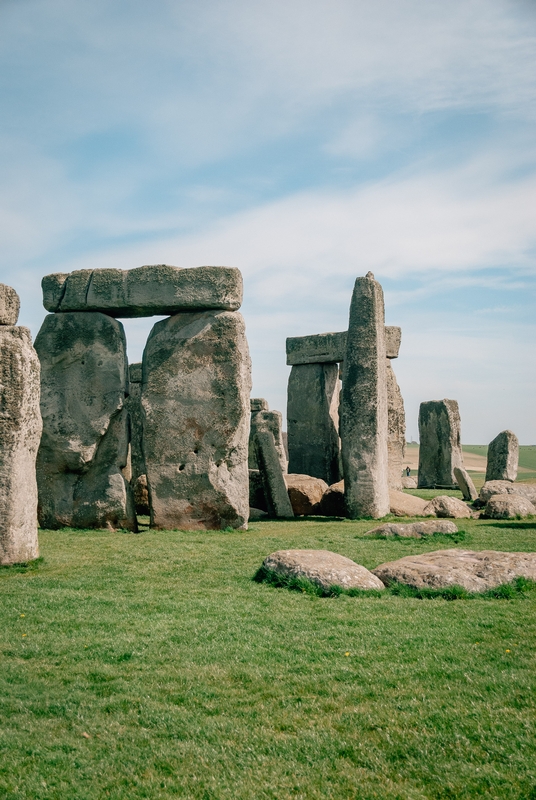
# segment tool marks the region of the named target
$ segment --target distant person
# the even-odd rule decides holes
[[[409,477],[411,473],[411,470],[409,466],[407,466],[405,472],[406,472],[406,476]]]

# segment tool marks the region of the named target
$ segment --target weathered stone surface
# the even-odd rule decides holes
[[[448,496],[437,496],[426,505],[423,512],[424,516],[435,515],[440,518],[471,518],[473,513],[466,503],[456,497]]]
[[[176,315],[156,323],[148,339],[143,358],[142,404],[144,415],[143,446],[151,506],[151,527],[163,529],[203,529],[246,528],[249,509],[248,466],[247,462],[250,412],[251,366],[243,318],[239,313],[216,311]]]
[[[406,434],[405,413],[402,395],[389,359],[386,359],[387,398],[388,404],[388,455],[389,487],[398,490],[402,490],[402,476],[405,452]]]
[[[12,287],[2,283],[0,283],[0,325],[9,326],[14,326],[17,324],[20,307],[20,300],[18,294]]]
[[[463,467],[463,461],[461,448],[460,415],[457,401],[445,399],[438,401],[430,401],[421,403],[419,413],[419,433],[420,437],[418,483],[419,488],[456,488],[457,484],[454,472],[454,467]]]
[[[36,458],[40,440],[42,427],[39,405],[39,361],[32,344],[30,332],[27,328],[3,325],[0,329],[0,564],[5,565],[28,562],[38,557]]]
[[[249,519],[251,522],[255,521],[259,521],[264,519],[268,519],[268,514],[264,510],[254,507],[250,507],[249,512]]]
[[[252,414],[261,411],[269,411],[269,405],[267,401],[263,398],[250,398],[250,409]]]
[[[385,345],[384,307],[383,292],[380,284],[375,281],[371,272],[365,277],[357,278],[351,303],[344,376],[341,397],[341,424],[342,456],[345,485],[345,496],[349,517],[354,518],[365,516],[377,518],[384,516],[389,512],[388,461],[387,433],[388,427]]]
[[[276,447],[272,431],[267,428],[258,426],[255,438],[256,456],[263,484],[265,498],[269,514],[276,517],[293,517],[294,515],[291,503],[288,494],[285,481],[285,476],[282,469],[279,454]]]
[[[67,313],[47,316],[36,339],[35,345],[41,364],[41,412],[43,420],[43,434],[37,460],[37,476],[39,492],[39,518],[41,526],[47,528],[73,527],[78,528],[122,527],[137,530],[131,487],[122,475],[128,456],[128,417],[125,405],[127,378],[126,343],[122,324],[105,315],[97,313]]]
[[[328,485],[340,481],[339,401],[340,385],[337,364],[308,364],[292,367],[288,383],[287,428],[289,456],[289,472],[296,474],[304,474],[323,479]]]
[[[125,404],[128,414],[129,422],[131,483],[134,488],[138,477],[146,474],[145,463],[143,453],[143,413],[141,403],[142,369],[141,363],[137,363],[129,365],[129,393],[125,400]]]
[[[255,440],[256,434],[259,427],[270,430],[273,435],[276,448],[283,473],[287,473],[288,463],[283,439],[282,426],[282,413],[276,410],[272,411],[262,409],[251,413],[251,423],[248,450],[248,464],[250,469],[255,469],[258,467],[256,455]]]
[[[342,480],[335,484],[331,485],[324,494],[320,502],[318,509],[316,513],[322,516],[347,517],[348,516],[344,494],[344,481]]]
[[[267,512],[268,508],[265,497],[263,480],[259,469],[249,469],[249,502],[250,508],[257,508]]]
[[[364,567],[341,555],[324,550],[282,550],[271,554],[263,562],[264,568],[283,576],[297,578],[305,578],[318,585],[325,591],[329,591],[332,586],[339,586],[345,589],[357,588],[366,589],[384,589],[384,584]]]
[[[242,276],[237,268],[205,266],[186,269],[167,265],[148,265],[126,271],[115,269],[82,270],[45,276],[42,281],[43,303],[47,310],[55,312],[84,311],[99,311],[115,317],[138,317],[215,309],[233,311],[241,307],[243,293]]]
[[[418,483],[417,478],[410,476],[402,476],[402,489],[415,489],[418,487]]]
[[[466,470],[462,467],[454,467],[454,473],[458,486],[462,492],[464,500],[469,501],[473,501],[477,499],[478,493],[471,478]]]
[[[399,516],[405,516],[409,517],[418,516],[426,516],[424,510],[429,502],[413,495],[391,489],[389,490],[390,506],[390,513]]]
[[[332,333],[325,333],[299,337],[289,337],[286,341],[287,365],[294,366],[294,365],[326,363],[338,363],[343,362],[346,356],[347,338],[347,331]],[[385,326],[385,333],[386,357],[390,359],[398,357],[401,339],[401,328],[396,326]]]
[[[520,494],[512,493],[505,494],[493,495],[488,501],[481,515],[483,518],[500,519],[511,519],[536,515],[536,508],[527,498]]]
[[[517,482],[513,483],[509,481],[488,481],[483,486],[479,494],[479,500],[485,505],[491,497],[495,495],[510,494],[517,494],[525,497],[534,504],[536,504],[536,484],[525,484]]]
[[[381,565],[371,571],[387,584],[395,581],[418,588],[444,588],[457,585],[471,592],[482,592],[510,582],[520,576],[536,581],[536,553],[514,553],[494,551],[473,551],[457,549],[449,549],[413,556],[409,556]]]
[[[403,538],[423,538],[437,533],[446,534],[456,533],[458,529],[456,525],[448,520],[425,520],[408,524],[386,523],[367,532],[366,535],[379,536],[383,538],[387,538],[395,536]]]
[[[518,468],[519,446],[517,437],[511,430],[504,430],[496,436],[488,446],[486,476],[486,482],[498,480],[515,481],[517,476]]]
[[[134,500],[136,512],[141,515],[149,515],[150,511],[147,478],[146,474],[140,474],[134,482]]]
[[[320,504],[323,496],[329,487],[323,480],[311,476],[298,474],[286,474],[285,480],[290,501],[295,515],[309,515],[318,513],[318,504]]]

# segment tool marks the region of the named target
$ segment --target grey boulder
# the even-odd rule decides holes
[[[416,496],[392,489],[389,490],[390,506],[390,513],[399,516],[405,517],[435,515],[434,511],[424,512],[429,502]]]
[[[536,484],[513,483],[509,481],[489,481],[484,484],[479,494],[479,500],[485,505],[492,496],[500,494],[514,494],[526,497],[531,503],[536,504]]]
[[[285,550],[274,552],[265,559],[263,563],[264,569],[289,578],[305,578],[321,587],[326,593],[332,586],[337,586],[347,589],[357,588],[362,589],[383,589],[385,584],[364,567],[341,555],[325,550],[309,550]]]
[[[483,518],[500,519],[512,519],[536,515],[536,507],[525,497],[518,494],[511,493],[507,494],[493,495],[488,501],[481,515]]]
[[[450,534],[455,533],[459,530],[454,523],[447,520],[425,520],[408,524],[386,523],[367,532],[366,535],[377,536],[383,538],[395,537],[406,538],[423,538],[437,533],[444,534]]]
[[[450,496],[437,496],[426,505],[423,512],[425,516],[432,515],[442,518],[450,517],[453,518],[469,518],[473,517],[473,513],[467,504],[457,498]]]
[[[517,437],[511,430],[505,430],[500,433],[490,443],[488,447],[486,474],[486,481],[499,480],[515,481],[517,476],[518,468],[519,445]]]

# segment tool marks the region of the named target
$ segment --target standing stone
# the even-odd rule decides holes
[[[39,361],[32,344],[30,332],[27,328],[13,325],[0,327],[0,564],[5,565],[28,562],[38,557],[36,458],[42,427],[39,405]],[[7,316],[16,323],[18,315],[18,300],[13,304],[13,295],[9,294],[11,307],[16,306],[17,312]],[[0,286],[0,298],[4,287]]]
[[[294,515],[279,457],[275,444],[273,433],[266,427],[259,426],[255,438],[256,455],[264,490],[264,496],[270,515],[276,517],[293,517]]]
[[[406,433],[404,405],[402,395],[389,359],[386,359],[387,396],[388,400],[388,456],[389,478],[389,487],[398,490],[402,490],[402,475],[405,455]]]
[[[516,436],[511,430],[505,430],[498,434],[488,447],[486,477],[486,482],[492,480],[506,480],[514,482],[517,476],[518,468],[519,444]]]
[[[138,478],[146,473],[142,447],[143,433],[143,415],[141,403],[142,369],[141,363],[136,363],[129,366],[129,393],[125,403],[128,412],[129,420],[130,440],[131,474],[130,481],[134,488]]]
[[[148,339],[143,358],[142,404],[144,415],[143,445],[148,484],[152,527],[163,529],[223,529],[227,527],[246,529],[248,518],[248,443],[250,414],[251,366],[243,318],[239,313],[220,311],[178,314],[156,323]]]
[[[256,456],[255,439],[256,431],[258,426],[268,427],[272,432],[283,472],[287,474],[288,463],[285,446],[284,446],[282,426],[282,414],[278,411],[269,411],[269,406],[267,401],[262,398],[252,398],[250,402],[251,414],[251,422],[248,453],[248,459],[249,469],[258,469]]]
[[[458,485],[462,493],[464,501],[475,501],[478,497],[478,493],[471,478],[465,468],[461,467],[454,467],[454,474]]]
[[[338,418],[340,385],[338,364],[318,363],[293,366],[289,377],[288,388],[287,423],[289,458],[289,473],[303,474],[322,479],[329,485],[341,480],[339,460],[340,443],[338,430],[339,426]]]
[[[125,404],[127,381],[126,343],[123,326],[109,316],[98,313],[71,312],[47,315],[34,344],[41,363],[41,412],[43,419],[43,434],[37,460],[37,476],[39,491],[39,519],[42,527],[55,529],[62,527],[87,528],[119,527],[137,530],[131,488],[121,472],[127,464],[128,446],[128,416]]]
[[[389,513],[388,460],[388,421],[383,290],[370,271],[367,275],[356,280],[351,304],[342,393],[341,418],[342,455],[345,486],[345,498],[349,516],[355,519],[366,515],[377,519]]]
[[[460,417],[458,403],[454,400],[445,399],[440,401],[429,401],[421,403],[419,413],[419,434],[420,440],[418,478],[418,488],[457,488],[457,481],[454,472],[455,467],[463,467],[463,461],[461,447]]]

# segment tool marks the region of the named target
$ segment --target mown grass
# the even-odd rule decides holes
[[[46,531],[40,536],[43,561],[36,569],[0,570],[3,603],[0,684],[0,797],[7,799],[184,798],[513,798],[536,799],[535,672],[536,593],[515,593],[514,599],[429,600],[388,592],[375,596],[321,598],[305,592],[290,592],[251,580],[266,555],[276,549],[300,547],[333,549],[368,567],[409,554],[456,546],[451,540],[375,540],[363,535],[375,522],[305,520],[255,523],[249,532],[148,532],[138,535],[92,531]],[[463,520],[464,548],[531,551],[536,540],[536,522]]]

